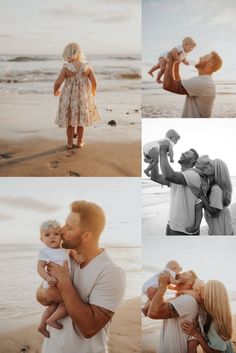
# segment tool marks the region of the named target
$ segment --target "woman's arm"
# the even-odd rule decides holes
[[[191,322],[187,321],[184,321],[182,324],[182,328],[185,333],[189,335],[193,336],[197,339],[199,343],[206,353],[224,353],[224,352],[217,350],[213,349],[210,347],[209,347],[208,343],[197,329],[196,325]]]
[[[60,73],[54,84],[54,95],[59,95],[58,92],[59,89],[61,85],[65,79],[66,77],[66,73],[64,68],[63,68]]]
[[[209,214],[213,217],[217,217],[221,210],[217,208],[213,207],[211,207],[209,202],[205,195],[204,194],[202,190],[202,188],[198,188],[194,186],[191,186],[191,189],[194,195],[202,200],[204,207]]]

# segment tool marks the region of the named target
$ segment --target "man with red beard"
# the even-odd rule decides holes
[[[181,80],[179,73],[179,63],[174,62],[174,58],[169,52],[168,57],[168,62],[166,68],[163,84],[163,89],[164,89],[177,94],[186,95],[184,108],[182,114],[182,118],[210,118],[212,114],[213,106],[216,94],[216,89],[215,84],[212,78],[212,74],[220,69],[222,65],[222,60],[216,52],[212,51],[211,53],[199,58],[199,62],[195,66],[198,71],[198,76],[185,80]]]

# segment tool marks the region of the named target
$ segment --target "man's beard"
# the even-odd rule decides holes
[[[199,61],[196,65],[195,63],[195,68],[197,69],[201,69],[205,67],[206,65],[207,64]]]

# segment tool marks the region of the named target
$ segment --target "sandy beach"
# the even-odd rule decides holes
[[[54,119],[57,107],[55,98],[46,94],[12,95],[0,96],[0,105],[2,110],[0,128],[0,176],[140,176],[140,138],[141,130],[139,97],[133,93],[125,95],[121,93],[113,96],[107,92],[98,95],[99,106],[103,120],[92,127],[85,129],[85,146],[81,149],[66,150],[65,130],[57,128],[54,124]],[[107,124],[111,120],[115,120],[117,125],[113,127]]]
[[[161,323],[162,322],[157,320],[156,322],[153,320],[146,318],[143,316],[142,320],[143,324],[143,328],[142,333],[143,334],[142,339],[142,353],[158,353],[158,338],[160,334]],[[234,314],[233,319],[234,329],[232,339],[235,343],[236,337],[236,317]],[[198,353],[203,353],[202,349],[199,346],[198,351]],[[234,352],[236,352],[236,346],[233,342]]]
[[[157,87],[155,94],[153,89],[149,92],[143,92],[142,101],[143,107],[142,118],[181,118],[183,108],[185,99],[185,96],[183,96],[164,91]],[[213,111],[212,118],[236,118],[235,94],[218,93],[215,100]]]
[[[112,323],[110,328],[109,349],[109,353],[137,353],[141,351],[141,320],[140,309],[141,303],[140,298],[133,298],[135,299],[126,300],[121,306],[112,320]],[[43,338],[37,331],[37,326],[40,316],[31,315],[31,316],[14,319],[7,319],[1,322],[0,327],[0,353],[12,353],[21,352],[34,353],[41,352],[41,347]]]

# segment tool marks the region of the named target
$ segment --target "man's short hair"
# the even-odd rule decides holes
[[[192,148],[189,150],[192,151],[194,154],[194,161],[193,159],[194,164],[195,164],[197,160],[199,157],[199,156],[196,150]]]
[[[214,72],[218,71],[221,67],[223,63],[223,62],[221,58],[218,53],[217,53],[214,51],[211,52],[212,58],[212,72]]]
[[[95,237],[99,237],[103,230],[104,230],[105,224],[105,214],[102,208],[94,203],[81,200],[83,201],[76,201],[71,204],[71,212],[78,213],[80,220],[81,230],[85,232],[87,231],[92,233]]]

